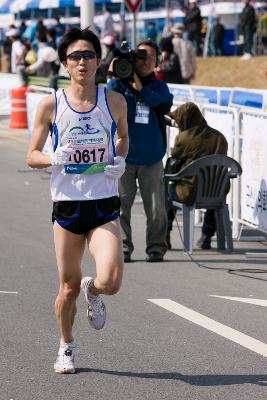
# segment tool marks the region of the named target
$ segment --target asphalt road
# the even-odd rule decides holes
[[[84,299],[80,295],[74,332],[78,345],[76,360],[77,373],[73,375],[58,375],[53,372],[53,365],[58,349],[59,338],[53,308],[58,286],[58,280],[54,253],[50,218],[51,206],[49,187],[49,173],[45,171],[30,171],[25,164],[26,141],[25,134],[12,136],[0,127],[0,181],[1,185],[0,210],[1,231],[0,250],[0,355],[0,400],[59,400],[63,399],[98,400],[160,400],[164,399],[177,400],[258,400],[267,398],[267,332],[266,309],[267,268],[265,259],[246,259],[244,251],[265,251],[266,243],[241,242],[235,243],[236,251],[233,255],[222,254],[212,251],[195,251],[194,258],[204,266],[195,265],[182,251],[177,228],[172,233],[174,250],[168,252],[164,263],[150,264],[145,262],[145,220],[142,205],[136,204],[132,215],[135,241],[134,263],[125,265],[124,281],[120,293],[112,297],[105,297],[108,315],[106,327],[101,332],[92,331],[86,320],[86,307]],[[87,275],[94,275],[94,264],[86,253],[83,262],[83,272]]]

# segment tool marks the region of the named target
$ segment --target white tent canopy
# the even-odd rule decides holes
[[[69,7],[80,7],[81,3],[81,0],[0,0],[0,13],[17,13],[21,11],[24,11],[28,9],[44,9],[55,8],[64,7],[62,8]],[[95,0],[94,3],[97,4],[121,2],[121,0]]]

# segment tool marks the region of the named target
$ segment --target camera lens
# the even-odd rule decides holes
[[[123,79],[131,77],[133,74],[133,67],[129,61],[130,60],[123,59],[121,59],[114,63],[113,68],[114,74],[120,78]]]

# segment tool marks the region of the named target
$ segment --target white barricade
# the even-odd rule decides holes
[[[208,124],[215,129],[219,131],[226,137],[228,144],[228,156],[233,158],[237,160],[239,159],[239,154],[238,141],[236,141],[237,135],[239,131],[239,115],[238,110],[228,107],[219,106],[213,105],[202,105],[202,113]],[[233,237],[238,237],[239,227],[238,221],[238,217],[240,212],[240,205],[239,201],[240,191],[240,184],[238,180],[235,179],[231,181],[231,191],[227,197],[227,201],[229,206],[230,218],[232,219],[232,223]]]
[[[208,124],[215,129],[219,131],[226,137],[228,144],[228,154],[230,157],[234,157],[234,145],[235,133],[237,126],[238,118],[238,114],[237,110],[227,107],[220,106],[214,105],[202,105],[202,113]]]
[[[33,130],[33,126],[37,108],[41,100],[49,94],[53,94],[55,92],[54,89],[40,87],[38,86],[29,86],[28,91],[26,95],[27,117],[28,121],[28,133],[29,137],[31,137]],[[52,148],[52,143],[50,135],[47,139],[43,149],[44,154],[48,154],[50,153]]]
[[[267,137],[266,132],[267,114],[259,111],[254,111],[240,110],[241,130],[240,129],[241,154],[241,163],[243,171],[241,178],[241,197],[240,195],[241,210],[239,222],[246,225],[256,228],[267,233],[267,156]]]
[[[15,74],[4,73],[0,73],[0,115],[10,115],[11,111],[11,90],[14,88],[21,86],[20,80],[19,80],[17,75]]]
[[[167,84],[170,90],[174,97],[174,103],[183,102],[193,101],[199,103],[207,103],[220,104],[220,88],[216,87],[202,86],[189,85],[179,84]]]
[[[229,102],[229,107],[234,107],[239,109],[243,108],[263,110],[266,110],[267,106],[267,90],[251,89],[239,88],[237,87],[232,90]]]
[[[174,98],[174,103],[182,103],[190,101],[194,101],[194,97],[193,90],[191,85],[175,84],[168,84],[168,87],[171,93],[173,94]]]

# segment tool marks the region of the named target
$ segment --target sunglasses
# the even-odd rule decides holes
[[[95,58],[96,57],[96,53],[92,51],[88,50],[84,50],[86,51],[75,51],[66,56],[66,57],[72,61],[80,61],[82,58],[86,60],[91,60]]]

